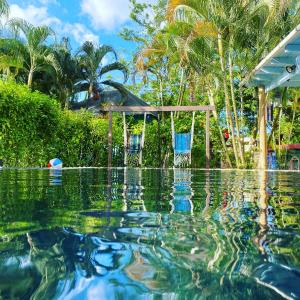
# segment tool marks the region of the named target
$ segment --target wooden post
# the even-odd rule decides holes
[[[112,166],[112,111],[109,111],[109,124],[108,141],[108,167],[111,168]]]
[[[210,167],[210,135],[210,111],[207,111],[206,114],[206,169],[209,169]]]
[[[160,128],[161,124],[161,115],[162,114],[158,113],[158,133],[157,131],[158,137],[158,166],[159,168],[162,164],[161,157],[161,126]]]
[[[266,95],[265,88],[266,87],[263,86],[259,87],[259,114],[258,118],[259,134],[259,152],[258,169],[265,170],[267,169],[267,143],[266,122]]]
[[[123,136],[124,140],[124,166],[126,167],[128,163],[127,149],[128,145],[127,134],[126,115],[124,111],[123,114],[123,132],[124,138]]]

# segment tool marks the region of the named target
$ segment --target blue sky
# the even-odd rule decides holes
[[[90,40],[96,43],[112,45],[122,57],[129,58],[131,52],[135,50],[136,44],[122,40],[117,34],[124,26],[129,27],[135,26],[130,20],[129,15],[131,10],[129,0],[8,0],[11,11],[11,17],[19,17],[25,19],[35,25],[49,25],[58,33],[58,37],[66,36],[70,37],[74,51],[83,41]],[[155,3],[157,0],[142,0],[140,2]]]

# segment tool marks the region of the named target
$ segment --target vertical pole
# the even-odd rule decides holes
[[[161,158],[161,126],[160,128],[161,122],[161,115],[158,111],[158,167],[161,167],[162,163]]]
[[[174,122],[173,111],[171,111],[171,122],[172,138],[172,144],[174,156],[174,161],[173,165],[174,163],[173,167],[175,168],[176,164],[176,160],[175,145],[175,126]]]
[[[208,111],[210,110],[206,111],[206,169],[210,169],[210,111]]]
[[[143,151],[145,140],[145,135],[146,125],[147,117],[147,113],[144,113],[144,119],[143,128],[142,135],[141,146],[139,158],[139,166],[142,166],[142,157]]]
[[[267,169],[267,143],[266,122],[266,95],[265,88],[266,87],[263,86],[259,87],[259,114],[258,118],[259,118],[258,122],[259,130],[259,154],[258,169],[265,170]]]
[[[108,141],[108,167],[111,168],[112,166],[112,112],[110,109],[109,114],[109,124]]]
[[[194,137],[194,133],[195,117],[195,111],[193,111],[192,118],[191,136],[190,145],[190,152],[189,163],[191,167],[192,159],[192,150]]]
[[[128,148],[127,132],[126,118],[126,114],[124,111],[123,114],[123,124],[124,138],[123,136],[124,140],[124,165],[126,168],[127,164],[127,160],[128,162],[127,155],[127,146]]]

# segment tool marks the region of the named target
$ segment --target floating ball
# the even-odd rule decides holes
[[[54,169],[61,169],[63,166],[63,164],[61,160],[57,158],[53,158],[55,159],[51,159],[48,164],[48,167]]]

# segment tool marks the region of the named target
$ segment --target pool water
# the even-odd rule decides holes
[[[111,169],[29,170],[0,170],[0,299],[202,299],[300,299],[300,173],[280,172],[261,173],[254,171],[211,171],[180,169],[161,170],[157,169]]]

